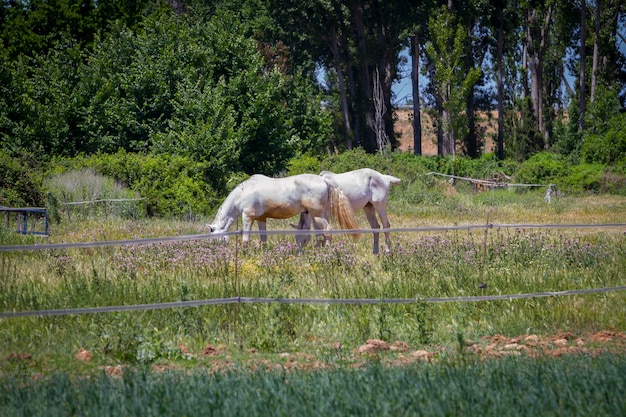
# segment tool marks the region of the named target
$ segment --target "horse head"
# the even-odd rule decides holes
[[[219,234],[227,232],[227,229],[220,228],[217,226],[213,224],[206,224],[206,226],[209,230],[210,235],[211,234]],[[228,242],[229,238],[228,236],[222,236],[219,238],[226,242]]]

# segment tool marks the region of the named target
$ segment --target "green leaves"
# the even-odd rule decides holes
[[[464,113],[466,104],[466,99],[481,76],[481,70],[477,68],[467,68],[465,61],[465,46],[467,35],[462,25],[457,22],[457,18],[447,7],[443,6],[439,12],[430,18],[429,25],[432,40],[426,44],[426,53],[434,68],[432,75],[434,84],[444,113],[441,121],[443,130],[452,141],[464,137],[468,132],[467,117]],[[454,150],[454,142],[450,148]]]
[[[157,11],[132,30],[121,23],[95,38],[92,50],[82,50],[68,37],[66,42],[46,55],[12,61],[5,57],[10,65],[0,75],[6,82],[0,88],[7,99],[0,102],[0,145],[16,154],[27,149],[43,159],[50,155],[69,155],[118,152],[119,148],[129,152],[151,152],[183,156],[208,165],[215,180],[225,180],[234,172],[275,174],[283,170],[292,156],[318,150],[331,134],[330,116],[323,111],[311,81],[298,75],[286,75],[267,66],[256,42],[245,35],[232,15],[224,13],[207,20]]]

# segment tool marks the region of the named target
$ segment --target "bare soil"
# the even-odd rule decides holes
[[[479,360],[499,358],[511,356],[542,357],[562,357],[566,355],[589,355],[596,356],[603,353],[626,354],[626,331],[604,330],[583,336],[568,331],[549,336],[532,334],[509,337],[498,334],[484,337],[477,341],[466,340],[464,346],[449,347],[432,345],[414,348],[402,341],[389,342],[377,339],[370,339],[356,349],[346,351],[340,343],[332,344],[328,349],[332,356],[343,358],[341,364],[356,368],[363,366],[369,361],[374,358],[390,366],[404,366],[419,362],[436,363],[442,360],[448,360],[456,355],[463,355]],[[216,372],[241,369],[290,370],[319,370],[328,369],[336,365],[320,359],[318,355],[300,352],[284,352],[277,355],[262,355],[256,349],[251,348],[244,352],[235,352],[224,345],[208,345],[198,352],[193,352],[184,345],[179,345],[182,354],[197,361],[198,366]],[[128,365],[101,366],[108,375],[118,376],[123,374]],[[75,361],[90,362],[95,355],[81,348],[75,355]],[[153,366],[154,373],[180,368],[176,363],[160,363]],[[27,353],[16,353],[4,359],[8,361],[29,361],[33,358]]]
[[[412,152],[414,148],[413,127],[413,110],[399,109],[395,113],[395,130],[398,135],[399,145],[399,150]],[[495,137],[497,126],[497,112],[479,112],[477,124],[479,136],[483,143],[482,152],[487,153],[494,152],[495,146]],[[422,155],[429,156],[437,155],[437,140],[435,127],[433,126],[432,119],[427,113],[421,112],[422,138]]]

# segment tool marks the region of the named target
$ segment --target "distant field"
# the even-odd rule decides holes
[[[402,109],[397,109],[395,113],[397,118],[395,125],[395,130],[399,135],[399,149],[403,151],[412,151],[414,147],[413,128],[412,122],[413,114],[412,110]],[[483,112],[478,114],[478,125],[483,133],[483,153],[493,152],[495,148],[494,141],[497,125],[497,110],[489,113]],[[437,155],[437,144],[436,133],[429,115],[422,111],[422,155],[428,156]]]

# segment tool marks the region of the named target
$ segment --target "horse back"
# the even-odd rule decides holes
[[[268,218],[275,218],[279,219],[288,218],[304,211],[310,211],[314,213],[322,213],[326,207],[328,199],[328,188],[323,178],[313,174],[304,174],[281,178],[272,178],[257,174],[251,177],[245,185],[241,197],[243,210],[249,217],[264,220]]]
[[[327,171],[322,171],[320,175],[333,181],[348,197],[352,203],[355,210],[359,209],[369,203],[386,203],[389,193],[389,189],[391,185],[399,184],[401,180],[393,176],[383,174],[370,168],[364,168],[337,174]]]

